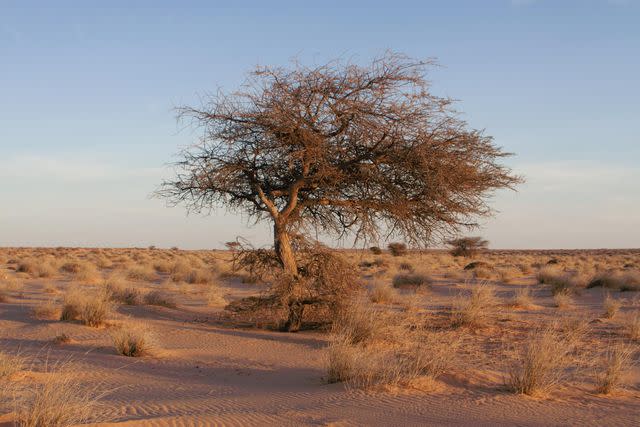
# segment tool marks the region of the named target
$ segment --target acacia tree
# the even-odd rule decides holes
[[[279,265],[284,273],[294,278],[299,274],[291,239],[293,234],[312,231],[342,237],[352,234],[357,239],[378,239],[382,233],[399,236],[410,242],[422,244],[474,225],[476,217],[491,214],[485,199],[496,189],[513,187],[520,179],[498,161],[507,154],[480,130],[470,128],[452,109],[452,100],[432,95],[426,75],[431,62],[415,61],[400,54],[388,53],[364,66],[335,61],[314,68],[296,64],[291,69],[260,67],[249,73],[246,83],[237,92],[209,95],[201,106],[179,108],[179,114],[204,131],[198,143],[183,150],[177,163],[175,178],[164,182],[158,193],[173,204],[184,203],[192,211],[204,211],[220,205],[257,221],[268,219],[273,223],[274,249]]]
[[[451,247],[450,252],[454,257],[462,256],[465,257],[469,257],[475,255],[478,251],[484,250],[488,248],[489,242],[481,237],[463,237],[452,239],[445,242]]]

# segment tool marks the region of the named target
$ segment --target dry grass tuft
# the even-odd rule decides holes
[[[54,300],[51,299],[40,303],[34,307],[32,312],[34,316],[38,319],[45,320],[56,320],[60,318],[60,309]]]
[[[78,281],[89,283],[96,283],[103,277],[97,269],[95,265],[86,261],[71,261],[63,264],[60,268],[61,271],[72,275],[73,280]]]
[[[620,300],[614,298],[607,294],[603,303],[604,311],[603,316],[609,319],[613,318],[618,312],[621,306]]]
[[[595,375],[597,393],[608,394],[624,385],[625,375],[632,365],[632,358],[633,352],[631,348],[622,344],[617,344],[609,347],[605,353],[601,356],[601,363]]]
[[[471,294],[467,295],[460,294],[455,298],[451,308],[452,324],[455,327],[463,326],[474,327],[482,326],[486,321],[492,308],[496,303],[495,291],[492,286],[485,284],[480,284],[472,288]]]
[[[47,259],[28,258],[26,259],[20,260],[16,268],[16,272],[23,272],[28,274],[35,278],[40,278],[51,277],[55,275],[57,271],[55,260]]]
[[[117,353],[129,357],[141,357],[151,355],[155,347],[154,341],[148,329],[142,325],[136,324],[127,324],[117,328],[110,333]]]
[[[623,272],[605,272],[597,274],[591,279],[587,285],[587,288],[601,287],[623,291],[640,291],[640,272],[636,271],[625,271]]]
[[[425,274],[415,273],[405,273],[394,276],[393,281],[393,287],[398,288],[403,288],[407,287],[411,288],[426,287],[431,285],[433,281],[429,276]]]
[[[564,377],[564,371],[567,360],[567,356],[570,348],[562,337],[551,329],[535,330],[523,344],[515,365],[510,368],[507,386],[512,392],[530,395],[542,395],[546,394],[559,384]]]
[[[556,307],[562,310],[569,309],[574,307],[574,301],[572,297],[569,292],[562,292],[554,294],[553,298],[555,307]]]
[[[376,303],[394,303],[397,299],[397,294],[394,288],[385,283],[380,281],[373,282],[373,284],[369,292],[369,298],[371,302]]]
[[[96,292],[80,293],[77,289],[73,289],[64,295],[62,310],[60,320],[65,321],[79,320],[84,324],[89,326],[96,327],[103,325],[111,314],[112,310],[112,305],[106,293],[102,292]]]
[[[157,277],[155,270],[151,267],[147,265],[138,265],[129,268],[126,272],[126,276],[129,280],[150,282],[154,281]]]
[[[174,299],[169,295],[161,291],[156,290],[148,293],[144,296],[144,303],[150,305],[161,306],[171,308],[175,308],[177,305]]]
[[[120,303],[128,305],[135,305],[139,304],[141,298],[139,290],[135,287],[130,285],[122,278],[118,276],[113,276],[105,281],[105,291],[111,300]]]
[[[76,377],[68,372],[51,372],[46,375],[44,382],[34,384],[17,395],[15,405],[16,423],[23,427],[60,427],[87,423],[91,421],[102,421],[95,415],[99,399],[104,396],[95,389],[84,388]]]
[[[24,364],[24,358],[17,354],[11,354],[1,351],[0,352],[0,379],[8,378],[9,377],[23,368]]]
[[[533,301],[532,297],[531,288],[528,286],[524,287],[518,288],[515,292],[511,306],[512,305],[514,307],[527,308],[533,305]]]

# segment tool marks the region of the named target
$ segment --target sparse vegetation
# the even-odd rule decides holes
[[[614,298],[609,295],[607,295],[604,300],[603,306],[604,308],[604,317],[610,319],[614,317],[620,309],[621,305],[620,300]]]
[[[395,290],[390,286],[386,283],[379,281],[373,282],[373,284],[369,292],[369,297],[371,302],[378,303],[391,303],[395,301],[397,297]]]
[[[445,242],[451,247],[450,252],[454,257],[464,256],[462,257],[471,257],[477,255],[479,252],[487,249],[489,242],[479,237],[462,237],[460,238],[452,239]]]
[[[507,385],[511,391],[529,395],[546,395],[563,380],[569,347],[559,334],[551,329],[543,329],[533,332],[522,344],[516,362],[510,369]]]
[[[481,326],[486,322],[492,308],[495,304],[496,300],[493,287],[486,284],[480,284],[472,288],[471,293],[466,295],[460,294],[455,298],[451,309],[452,325],[457,327],[462,326],[476,327]]]
[[[625,373],[630,369],[632,362],[632,352],[631,348],[622,344],[615,344],[610,346],[602,356],[601,361],[596,372],[596,391],[603,394],[609,394],[624,385]]]
[[[152,291],[148,293],[144,296],[144,303],[150,305],[161,306],[171,308],[175,308],[177,305],[174,299],[169,295],[161,291]]]
[[[393,285],[395,288],[412,287],[410,288],[427,287],[432,284],[432,279],[425,274],[417,273],[405,273],[394,276],[393,281]]]
[[[117,353],[129,357],[141,357],[149,355],[153,352],[154,346],[154,341],[148,329],[141,325],[128,323],[112,330],[110,333]]]
[[[405,243],[397,242],[392,242],[387,245],[387,247],[391,254],[395,257],[397,257],[405,255],[407,250],[407,247]]]

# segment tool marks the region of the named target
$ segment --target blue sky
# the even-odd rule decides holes
[[[165,167],[179,147],[194,141],[194,134],[177,126],[172,107],[198,103],[199,95],[218,88],[233,90],[240,84],[246,71],[256,65],[286,65],[293,58],[311,65],[340,56],[362,63],[390,48],[417,58],[436,57],[441,66],[430,74],[434,92],[461,100],[457,107],[473,127],[482,128],[507,150],[516,153],[507,163],[528,180],[517,192],[499,192],[491,203],[499,212],[473,234],[483,234],[496,248],[640,247],[640,139],[637,128],[640,112],[640,3],[632,0],[545,1],[541,0],[447,1],[366,1],[280,2],[216,2],[176,1],[44,2],[0,0],[0,246],[24,245],[143,246],[216,247],[240,234],[261,244],[270,240],[267,226],[246,227],[246,220],[217,210],[212,216],[189,215],[181,208],[166,208],[163,202],[148,197],[168,171]]]

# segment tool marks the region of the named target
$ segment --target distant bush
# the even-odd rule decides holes
[[[373,246],[368,249],[373,253],[373,254],[378,255],[382,254],[382,249],[380,247],[376,246]]]
[[[407,248],[406,244],[405,243],[397,242],[393,242],[386,245],[393,256],[402,256],[406,254]]]

